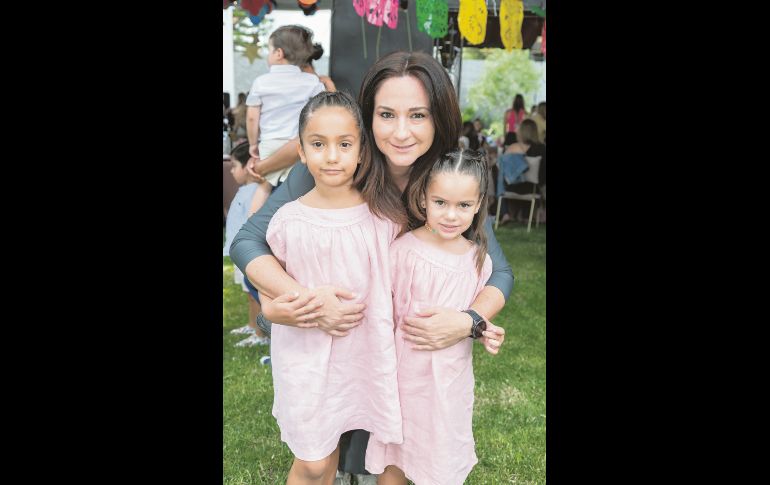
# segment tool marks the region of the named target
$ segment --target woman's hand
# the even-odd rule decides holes
[[[448,308],[434,307],[418,311],[416,317],[406,317],[401,327],[405,333],[404,339],[412,343],[415,350],[439,350],[453,345],[470,336],[473,319],[469,314]]]
[[[277,298],[272,299],[263,294],[259,295],[263,314],[271,322],[303,328],[313,328],[319,326],[313,319],[321,315],[318,309],[322,304],[312,293],[306,293],[301,296],[296,292],[278,296]]]
[[[318,328],[333,336],[341,337],[348,335],[351,329],[361,324],[361,322],[366,305],[362,304],[345,303],[341,303],[339,298],[352,299],[357,296],[353,293],[344,289],[328,286],[322,286],[309,291],[313,294],[320,303],[320,312],[314,312],[319,314],[312,319],[317,323]]]
[[[479,340],[485,347],[486,351],[493,355],[497,355],[505,338],[505,332],[504,328],[496,326],[487,320],[487,330],[481,333],[483,335]]]
[[[256,157],[252,156],[247,163],[246,166],[247,173],[254,178],[257,183],[263,183],[265,180],[261,172],[261,164],[262,160],[258,156]]]

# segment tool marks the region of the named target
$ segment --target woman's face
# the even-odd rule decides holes
[[[389,78],[380,85],[375,95],[372,129],[376,145],[385,157],[390,167],[409,167],[430,148],[433,142],[435,130],[428,95],[421,82],[412,76]]]

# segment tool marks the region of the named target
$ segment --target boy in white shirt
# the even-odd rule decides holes
[[[304,64],[313,52],[312,33],[304,27],[293,25],[280,27],[270,35],[268,62],[270,72],[256,78],[253,83],[246,102],[247,107],[247,133],[250,146],[249,153],[254,159],[267,158],[290,140],[298,136],[298,125],[299,113],[310,98],[324,90],[324,86],[316,75],[302,72],[299,66]],[[259,184],[251,203],[250,212],[254,213],[264,204],[273,188],[285,180],[293,165],[293,161],[291,164],[264,175],[265,181]]]

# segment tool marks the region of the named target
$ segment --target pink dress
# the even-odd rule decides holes
[[[342,433],[354,429],[365,429],[384,442],[402,442],[401,414],[398,396],[390,276],[388,269],[388,248],[398,231],[392,222],[375,217],[366,204],[344,209],[320,209],[308,207],[297,200],[286,204],[275,213],[268,226],[266,237],[274,255],[285,266],[287,273],[307,288],[329,285],[350,289],[358,294],[357,298],[345,302],[366,303],[363,322],[344,337],[334,337],[316,328],[306,329],[277,324],[271,330],[271,360],[274,389],[273,413],[281,430],[281,438],[297,458],[308,461],[320,460],[333,452]]]
[[[477,461],[472,430],[474,379],[472,364],[472,339],[468,338],[448,348],[436,351],[421,351],[410,349],[411,344],[404,340],[400,326],[405,316],[414,316],[416,309],[437,306],[453,308],[460,310],[467,309],[484,286],[492,271],[491,258],[487,255],[480,276],[476,270],[475,247],[463,255],[448,254],[418,239],[410,232],[391,244],[391,271],[393,283],[396,350],[398,361],[398,382],[403,424],[403,444],[386,444],[378,440],[376,436],[370,436],[366,456],[366,469],[371,473],[382,473],[386,465],[396,465],[417,485],[443,485],[462,484]]]

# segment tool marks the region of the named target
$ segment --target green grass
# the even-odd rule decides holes
[[[499,228],[497,236],[516,277],[514,290],[504,309],[492,322],[506,328],[506,339],[501,353],[496,356],[488,355],[479,344],[474,345],[474,368],[476,380],[473,428],[479,462],[466,480],[466,484],[544,484],[546,459],[545,330],[545,227],[533,228],[530,234],[526,234],[526,226],[509,224]],[[246,293],[233,283],[233,266],[228,257],[223,259],[223,484],[284,484],[292,459],[289,449],[280,439],[280,432],[271,413],[273,391],[270,369],[259,364],[259,358],[268,353],[268,347],[234,348],[233,344],[243,337],[229,335],[230,330],[247,322],[248,318]]]

